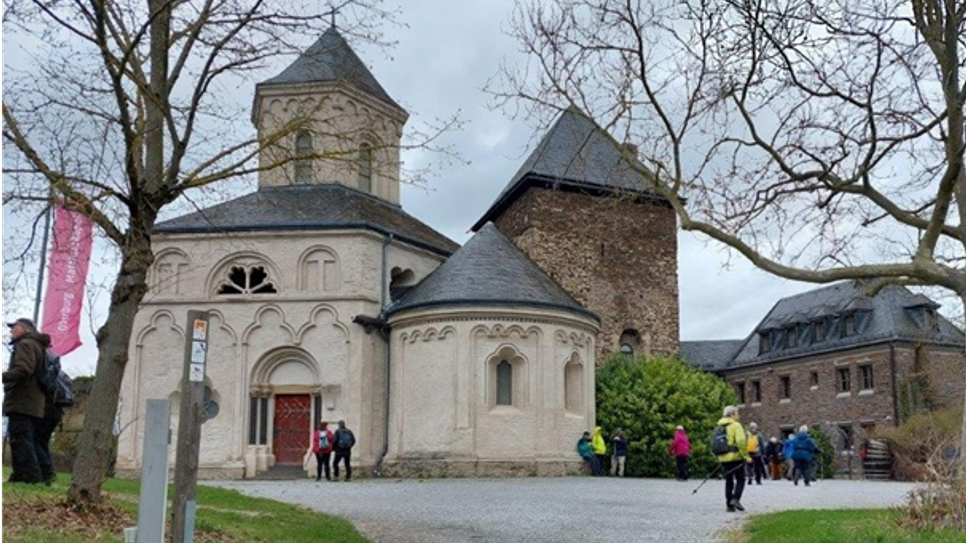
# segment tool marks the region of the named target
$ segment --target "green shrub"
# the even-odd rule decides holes
[[[693,369],[686,363],[677,359],[659,358],[632,360],[619,355],[612,358],[598,370],[596,380],[596,403],[598,424],[608,437],[618,427],[623,428],[628,439],[629,448],[626,470],[627,476],[672,477],[675,473],[674,460],[667,449],[678,424],[686,428],[691,439],[692,451],[689,467],[693,476],[700,477],[715,468],[716,460],[709,450],[710,435],[721,415],[722,407],[736,404],[735,392],[721,379],[713,375]]]
[[[815,474],[818,478],[824,479],[833,478],[837,470],[837,456],[836,449],[827,433],[822,430],[820,426],[814,425],[809,432],[819,449],[816,459],[818,463],[816,467]]]

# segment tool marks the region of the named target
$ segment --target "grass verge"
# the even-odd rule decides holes
[[[900,527],[896,512],[880,509],[870,510],[809,510],[787,511],[753,516],[743,527],[729,538],[736,543],[944,543],[966,543],[966,533],[951,530],[933,531],[923,531]]]
[[[79,543],[91,541],[118,543],[123,542],[122,527],[136,525],[139,485],[137,481],[114,479],[106,481],[104,487],[105,499],[103,505],[92,511],[80,512],[66,506],[65,497],[70,478],[62,473],[51,487],[10,483],[3,483],[3,520],[2,541],[12,543]],[[349,522],[339,518],[314,512],[305,508],[266,499],[249,497],[235,491],[199,485],[195,543],[226,543],[245,542],[268,543],[324,542],[368,543]],[[9,477],[9,468],[3,468],[4,481]]]

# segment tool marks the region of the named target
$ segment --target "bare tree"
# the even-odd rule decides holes
[[[848,279],[870,279],[875,286],[895,284],[941,287],[966,301],[966,172],[964,168],[964,108],[966,85],[962,72],[966,58],[966,2],[959,0],[558,0],[545,2],[520,0],[509,30],[529,56],[523,66],[505,66],[490,87],[500,105],[520,107],[531,115],[573,106],[616,135],[639,145],[639,169],[653,189],[669,201],[685,230],[698,232],[729,246],[763,270],[789,279],[819,283]]]
[[[325,131],[314,110],[255,136],[245,111],[226,99],[226,91],[261,75],[277,56],[300,52],[334,21],[335,14],[316,1],[275,2],[231,0],[99,0],[66,2],[35,0],[5,2],[5,43],[20,40],[30,58],[29,64],[5,68],[3,119],[5,168],[4,205],[15,211],[33,214],[56,201],[86,214],[117,249],[118,271],[112,287],[107,319],[97,332],[98,358],[95,379],[78,448],[68,500],[78,505],[98,502],[112,452],[112,432],[135,314],[148,289],[146,278],[153,261],[152,232],[160,213],[173,205],[184,203],[196,191],[298,160],[340,158],[338,150],[317,150],[309,154],[263,152],[304,127]],[[342,34],[380,44],[380,27],[395,23],[395,13],[383,8],[380,0],[341,0],[329,7],[338,12]],[[404,146],[427,148],[440,131],[431,129]]]

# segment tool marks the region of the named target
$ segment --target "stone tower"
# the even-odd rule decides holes
[[[395,204],[399,204],[400,141],[408,113],[390,97],[336,29],[332,27],[280,74],[256,85],[252,118],[260,138],[275,140],[259,154],[260,167],[265,168],[272,164],[283,164],[281,168],[259,171],[259,188],[295,184],[341,184],[378,197]]]
[[[608,355],[619,350],[632,354],[676,354],[679,341],[679,304],[677,270],[677,219],[668,202],[653,192],[644,177],[628,166],[625,158],[634,151],[616,146],[604,130],[576,109],[565,110],[473,230],[493,221],[527,256],[586,307],[600,316],[603,323],[598,335],[598,363],[606,360]]]

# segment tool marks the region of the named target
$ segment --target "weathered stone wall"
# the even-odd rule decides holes
[[[925,370],[939,407],[953,407],[962,406],[966,392],[966,354],[963,350],[955,348],[933,348],[926,351]]]
[[[671,209],[652,203],[643,203],[617,197],[599,197],[578,193],[536,188],[531,188],[494,221],[531,259],[580,302],[603,319],[597,342],[599,364],[618,348],[622,333],[631,328],[640,334],[640,351],[652,354],[677,352],[679,340],[679,312],[676,217]]]

